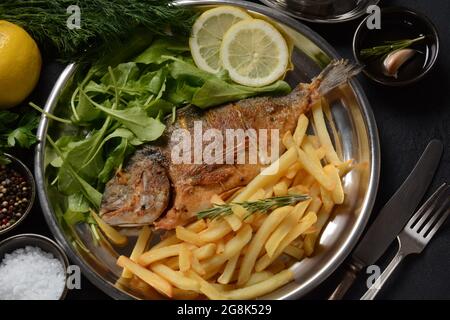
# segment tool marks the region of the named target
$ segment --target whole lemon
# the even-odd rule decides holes
[[[20,27],[7,21],[0,20],[0,109],[4,109],[13,107],[19,104],[32,92],[38,81],[42,64],[41,54],[36,43],[28,33]]]

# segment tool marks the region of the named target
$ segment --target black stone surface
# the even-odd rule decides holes
[[[381,179],[376,203],[372,218],[376,216],[379,210],[389,199],[407,176],[427,144],[433,138],[441,139],[445,146],[445,152],[440,166],[430,191],[435,189],[439,184],[450,181],[450,2],[446,0],[383,0],[381,6],[404,6],[420,11],[429,17],[437,26],[441,39],[441,51],[436,67],[430,75],[417,84],[404,88],[388,88],[379,86],[360,74],[359,79],[365,90],[374,111],[379,131],[381,147]],[[380,299],[450,299],[450,225],[448,221],[420,256],[408,257],[391,279],[379,296]],[[343,57],[352,58],[351,44],[354,32],[360,20],[338,25],[322,25],[306,23],[327,40]],[[44,66],[40,82],[31,99],[40,105],[44,104],[49,92],[64,66],[52,61],[47,61]],[[23,223],[7,235],[0,236],[0,240],[12,235],[22,233],[38,233],[52,237],[37,202],[34,209]],[[328,279],[305,297],[308,299],[326,299],[340,280],[344,268],[342,267]],[[69,291],[66,299],[110,299],[83,277],[82,289]],[[350,299],[358,299],[364,291],[366,276],[362,275],[346,297]],[[21,153],[19,156],[32,167],[33,153]],[[384,266],[396,251],[394,245],[379,264]]]

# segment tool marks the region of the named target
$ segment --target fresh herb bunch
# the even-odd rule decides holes
[[[422,36],[414,39],[407,39],[391,41],[385,41],[382,45],[369,48],[362,49],[360,53],[363,59],[370,59],[380,57],[385,57],[390,53],[397,50],[404,49],[409,47],[413,44],[423,40],[427,37]]]
[[[10,111],[2,110],[0,113],[0,164],[6,164],[10,162],[8,158],[4,156],[4,152],[8,149],[15,147],[29,148],[37,141],[34,132],[38,125],[39,119],[36,113],[28,111],[22,115]]]
[[[215,205],[214,207],[198,212],[197,215],[198,219],[208,218],[213,219],[226,216],[232,214],[232,207],[236,205],[240,205],[247,210],[248,214],[245,218],[257,212],[263,213],[267,213],[271,210],[281,207],[295,204],[302,201],[309,199],[309,196],[303,195],[289,195],[285,196],[272,197],[265,199],[254,201],[246,201],[238,203],[233,202],[220,205]]]
[[[0,5],[0,20],[6,20],[24,27],[47,53],[57,51],[59,58],[65,62],[92,62],[116,49],[127,37],[131,31],[140,26],[144,27],[150,34],[166,34],[169,30],[175,34],[188,35],[196,16],[194,11],[172,5],[170,0],[34,0],[1,0]],[[79,6],[81,13],[80,29],[70,29],[66,26],[71,13],[67,13],[67,8],[73,5]]]

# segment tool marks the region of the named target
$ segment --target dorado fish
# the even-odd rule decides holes
[[[254,129],[258,136],[260,129],[272,130],[277,129],[280,139],[286,132],[295,130],[298,117],[309,110],[315,101],[359,72],[361,68],[351,65],[345,60],[331,62],[310,84],[298,84],[289,95],[277,97],[260,97],[245,99],[207,110],[202,110],[194,106],[189,106],[178,110],[175,123],[168,122],[165,134],[154,143],[144,146],[133,154],[123,169],[117,172],[107,184],[104,191],[99,215],[109,224],[116,226],[135,226],[153,224],[160,229],[171,229],[189,222],[199,211],[211,207],[210,199],[214,195],[229,194],[238,188],[246,185],[256,176],[266,164],[267,159],[259,159],[254,163],[230,163],[223,160],[232,152],[235,158],[236,148],[223,147],[223,155],[213,155],[218,157],[216,163],[192,161],[192,163],[174,161],[173,152],[175,148],[180,148],[180,142],[172,137],[180,132],[190,133],[194,137],[196,123],[201,123],[203,132],[212,129],[225,135],[227,130],[232,129],[243,130]],[[190,161],[195,155],[196,142],[189,146],[194,155],[189,157]],[[283,146],[278,142],[278,153],[281,154]],[[200,148],[200,155],[207,148],[206,144]],[[249,142],[240,148],[249,149]],[[271,153],[276,150],[267,150]]]

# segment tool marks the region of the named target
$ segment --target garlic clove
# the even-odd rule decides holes
[[[390,77],[398,78],[398,72],[401,67],[405,63],[415,55],[417,51],[412,49],[400,49],[390,53],[383,61],[383,74]]]

